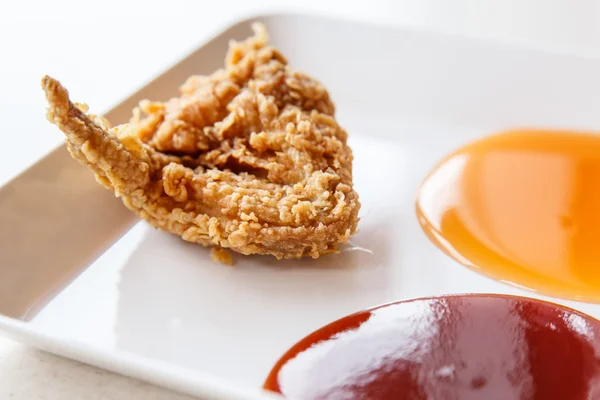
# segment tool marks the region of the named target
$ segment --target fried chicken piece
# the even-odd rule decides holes
[[[232,42],[226,59],[226,67],[208,76],[191,76],[180,88],[180,97],[164,102],[141,101],[129,123],[110,128],[105,121],[71,102],[66,89],[56,80],[47,76],[41,81],[49,104],[48,119],[65,133],[67,146],[73,158],[93,171],[98,181],[121,197],[125,205],[154,226],[180,236],[187,241],[230,249],[243,254],[268,254],[279,258],[317,257],[334,251],[356,231],[360,203],[352,185],[352,151],[346,144],[347,134],[334,119],[335,108],[326,90],[315,80],[303,74],[291,71],[284,57],[267,43],[267,32],[261,24],[254,24],[255,35],[240,43]]]

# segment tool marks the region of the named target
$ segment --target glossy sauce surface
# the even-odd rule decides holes
[[[468,295],[423,299],[396,303],[354,314],[337,321],[313,333],[291,348],[274,367],[265,383],[265,388],[281,393],[288,398],[297,400],[392,399],[414,400],[418,399],[473,400],[478,399],[501,400],[579,400],[600,398],[600,323],[592,318],[553,304],[511,296],[487,295]]]
[[[492,278],[524,288],[556,297],[600,303],[600,135],[565,131],[522,130],[508,132],[485,138],[461,148],[442,161],[424,181],[418,197],[417,212],[420,223],[429,238],[446,253],[460,262]]]

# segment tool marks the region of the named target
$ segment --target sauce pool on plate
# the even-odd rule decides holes
[[[295,400],[361,399],[380,400],[402,399],[489,400],[583,400],[600,398],[600,322],[578,312],[554,304],[514,296],[492,295],[456,295],[399,302],[356,313],[334,322],[309,335],[294,346],[276,363],[263,387]]]
[[[447,254],[461,263],[490,277],[516,286],[556,297],[600,303],[600,135],[577,132],[529,129],[511,131],[488,137],[464,146],[450,155],[437,166],[424,181],[417,200],[417,212],[420,224],[430,239]]]

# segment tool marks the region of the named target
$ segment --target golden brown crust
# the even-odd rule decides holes
[[[205,245],[218,245],[245,254],[269,254],[279,258],[315,257],[332,252],[356,230],[359,200],[352,186],[352,152],[346,144],[347,135],[333,117],[335,109],[326,90],[315,79],[291,71],[284,58],[273,48],[268,46],[265,28],[256,24],[254,36],[243,42],[230,44],[226,67],[209,76],[191,76],[180,89],[181,96],[163,103],[144,101],[135,111],[130,123],[109,129],[100,119],[86,114],[69,101],[67,91],[54,79],[45,76],[42,84],[49,103],[49,119],[65,132],[68,146],[73,157],[94,171],[98,180],[121,196],[125,205],[156,226],[180,236],[185,240]]]
[[[223,264],[231,266],[233,265],[233,260],[231,254],[226,250],[220,247],[213,247],[210,254],[213,261]]]

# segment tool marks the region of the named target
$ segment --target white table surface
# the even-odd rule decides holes
[[[407,0],[332,1],[322,0],[287,1],[283,0],[149,1],[141,2],[110,0],[92,2],[60,0],[9,2],[0,5],[0,118],[2,129],[0,151],[0,185],[34,162],[62,140],[62,135],[45,121],[43,96],[39,86],[41,75],[48,73],[65,82],[76,99],[87,102],[95,111],[101,112],[168,66],[220,28],[237,17],[259,12],[293,10],[346,17],[388,24],[422,27],[438,31],[522,43],[531,46],[600,57],[600,2],[593,0]],[[176,400],[189,398],[127,378],[31,349],[0,337],[0,399],[172,399]]]

